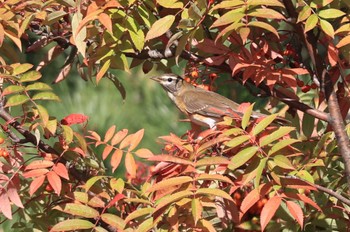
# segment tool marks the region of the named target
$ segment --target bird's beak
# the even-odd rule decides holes
[[[157,82],[160,82],[161,80],[159,76],[153,76],[155,77],[151,77],[149,78]]]

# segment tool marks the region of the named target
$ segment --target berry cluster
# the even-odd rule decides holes
[[[302,92],[306,93],[310,91],[312,89],[317,89],[317,87],[318,87],[316,83],[309,84],[305,84],[304,81],[303,81],[299,79],[297,79],[297,85],[300,87]]]

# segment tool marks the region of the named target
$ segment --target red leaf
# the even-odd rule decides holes
[[[110,163],[112,167],[112,171],[114,172],[115,170],[119,165],[123,155],[123,151],[119,149],[116,149],[114,153],[112,155]]]
[[[106,208],[110,208],[112,206],[117,202],[122,199],[126,197],[122,194],[116,194],[118,195],[114,196],[114,198],[110,201],[106,207]]]
[[[312,200],[306,196],[302,194],[290,193],[284,193],[282,196],[284,195],[289,198],[303,201],[303,202],[308,204],[312,206],[321,212],[322,212],[322,209]]]
[[[68,171],[66,167],[66,166],[61,163],[56,163],[58,164],[54,165],[52,170],[57,174],[63,178],[67,179],[68,180],[69,180],[69,176]]]
[[[40,187],[41,187],[46,177],[47,176],[40,176],[36,178],[31,182],[30,187],[29,193],[31,197]]]
[[[300,206],[294,202],[292,201],[287,201],[286,203],[287,207],[291,214],[297,221],[301,227],[302,229],[303,227],[303,216],[304,218],[303,212]]]
[[[66,125],[80,124],[84,123],[88,120],[88,116],[87,116],[83,114],[71,114],[67,116],[61,120],[61,124]]]
[[[0,210],[4,215],[6,217],[9,219],[12,219],[11,205],[7,194],[3,189],[0,194]]]
[[[263,231],[268,223],[275,214],[281,203],[282,199],[282,198],[278,196],[274,196],[267,201],[263,208],[261,212],[260,223]]]
[[[128,152],[125,157],[125,166],[127,171],[131,178],[135,178],[136,176],[136,169],[137,169],[135,160],[132,154]]]
[[[18,193],[16,188],[12,182],[10,182],[8,187],[7,189],[7,193],[9,198],[11,202],[15,204],[17,206],[21,208],[25,208],[24,207],[21,201]]]
[[[50,171],[47,175],[48,181],[54,190],[57,195],[61,192],[62,184],[60,177],[53,171]]]
[[[42,176],[49,172],[49,170],[47,169],[34,169],[36,170],[31,170],[24,173],[23,172],[23,177],[26,178],[37,177]]]
[[[55,164],[51,161],[47,160],[36,160],[32,162],[24,169],[27,170],[34,169],[38,169],[51,167]]]

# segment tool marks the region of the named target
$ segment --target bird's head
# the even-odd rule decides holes
[[[173,94],[177,92],[181,89],[184,84],[184,79],[177,75],[173,74],[163,74],[163,75],[152,77],[150,78],[153,80],[157,82],[168,92]]]

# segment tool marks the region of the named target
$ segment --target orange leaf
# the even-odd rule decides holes
[[[132,135],[132,139],[130,145],[128,149],[128,151],[132,151],[135,147],[136,148],[138,144],[139,144],[143,137],[144,133],[144,129],[142,129],[136,132],[136,133]]]
[[[104,150],[102,154],[102,159],[105,160],[113,149],[113,147],[109,145],[107,145]]]
[[[348,35],[346,36],[340,40],[338,44],[335,46],[338,48],[342,47],[350,43],[350,35]]]
[[[101,137],[94,131],[89,131],[89,133],[90,133],[92,137],[88,137],[97,141],[101,141]]]
[[[125,166],[128,173],[131,177],[131,178],[135,178],[136,176],[136,171],[137,167],[135,161],[135,160],[132,154],[128,152],[125,157]]]
[[[267,201],[263,208],[261,212],[260,223],[263,231],[268,223],[275,214],[281,203],[282,199],[282,198],[278,196],[274,196]]]
[[[154,156],[154,155],[149,149],[141,148],[142,149],[137,149],[139,150],[135,151],[135,153],[138,157],[146,159]]]
[[[52,170],[58,175],[61,176],[61,177],[66,179],[69,180],[69,176],[68,171],[66,167],[66,166],[61,163],[56,163],[58,164],[54,165]]]
[[[169,155],[155,155],[157,156],[153,156],[147,159],[150,161],[155,161],[171,163],[181,164],[192,165],[192,166],[195,165],[191,162],[185,159],[182,159],[178,157],[176,157]]]
[[[51,161],[47,160],[36,160],[32,162],[24,169],[27,170],[36,169],[52,167],[55,164]]]
[[[140,130],[134,134],[131,134],[129,135],[120,143],[119,148],[122,149],[129,146],[128,151],[132,151],[140,142],[143,136],[144,130],[145,129],[142,129]]]
[[[119,149],[116,149],[112,155],[110,163],[112,167],[112,171],[114,172],[115,170],[119,165],[123,155],[123,151]]]
[[[111,17],[109,16],[105,13],[101,13],[100,15],[99,13],[98,19],[103,26],[107,28],[106,29],[112,34],[113,33],[112,30],[112,24]]]
[[[301,227],[302,229],[303,227],[303,216],[304,218],[303,212],[300,206],[294,202],[292,201],[286,201],[286,203],[287,207],[291,214],[297,221]]]
[[[270,184],[263,184],[258,187],[260,188],[254,189],[246,195],[241,204],[240,211],[241,211],[240,216],[240,218],[258,201],[262,195],[263,196],[270,190],[271,186]]]
[[[123,140],[128,133],[128,130],[127,129],[123,129],[119,131],[118,131],[113,137],[111,141],[111,145],[113,145],[117,144]]]
[[[112,138],[113,134],[114,135],[116,127],[115,125],[114,125],[110,127],[105,134],[104,140],[102,141],[107,142]]]
[[[312,184],[307,182],[300,179],[290,178],[281,178],[281,185],[288,188],[299,189],[318,190]]]
[[[54,190],[57,195],[61,192],[62,184],[60,177],[53,171],[50,171],[47,175],[48,181]]]
[[[289,198],[297,200],[300,200],[307,204],[311,205],[312,206],[318,210],[318,211],[322,212],[322,209],[312,200],[306,196],[302,194],[290,193],[284,193],[282,196],[284,195]]]
[[[43,185],[44,179],[45,181],[46,176],[40,176],[36,178],[31,182],[30,187],[29,193],[31,197],[38,189],[39,188]]]
[[[36,177],[43,176],[50,171],[47,169],[34,169],[36,170],[31,170],[23,173],[23,177],[26,178]]]

